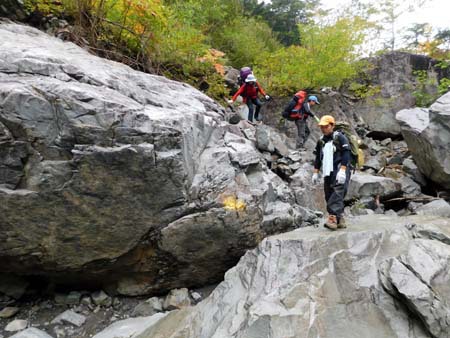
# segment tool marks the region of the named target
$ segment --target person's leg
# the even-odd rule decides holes
[[[255,121],[259,121],[259,113],[262,106],[262,102],[257,98],[251,101],[253,101],[253,102],[256,106],[255,114],[254,118],[255,116]]]
[[[300,120],[295,120],[295,123],[297,127],[297,140],[296,144],[297,148],[300,148],[304,146],[305,130],[305,120],[302,120],[298,119]]]
[[[350,169],[348,166],[346,173],[347,178],[344,184],[334,184],[333,188],[333,192],[327,201],[327,209],[329,213],[337,216],[338,221],[342,216],[344,212],[344,200],[346,192],[347,192],[350,179]]]
[[[331,176],[328,176],[324,178],[324,187],[325,199],[327,206],[328,217],[324,225],[326,227],[332,230],[336,230],[337,228],[337,217],[332,208],[329,207],[329,202],[334,193],[334,182],[335,178]]]
[[[304,144],[306,144],[308,137],[309,139],[310,134],[310,130],[308,126],[307,120],[304,120],[305,124],[305,129]]]
[[[346,194],[347,193],[351,177],[351,168],[349,167],[346,172],[346,181],[344,185],[343,198],[345,198]],[[337,220],[338,224],[338,228],[346,228],[347,226],[343,213],[339,215],[338,214]]]
[[[253,122],[253,118],[254,106],[251,99],[249,98],[246,103],[248,108],[248,121]]]

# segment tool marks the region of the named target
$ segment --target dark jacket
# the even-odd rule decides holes
[[[334,145],[336,149],[334,153],[333,160],[333,170],[335,175],[342,165],[349,166],[351,157],[351,150],[349,142],[346,136],[340,132],[336,131],[329,135],[324,135],[318,140],[315,151],[314,169],[320,169],[322,165],[323,155],[323,147],[328,141],[333,140]]]
[[[315,117],[311,110],[310,108],[310,104],[308,102],[304,102],[301,107],[300,109],[295,109],[297,105],[298,100],[298,96],[294,96],[294,97],[290,102],[288,106],[285,109],[286,112],[289,112],[291,118],[295,118],[295,113],[299,113],[296,119],[307,119],[308,115],[309,116]]]

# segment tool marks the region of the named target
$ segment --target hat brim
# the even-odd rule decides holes
[[[327,126],[333,123],[329,122],[319,122],[318,125],[321,126]]]

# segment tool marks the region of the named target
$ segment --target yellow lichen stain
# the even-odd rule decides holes
[[[223,203],[226,210],[242,211],[246,209],[246,204],[243,200],[239,199],[238,199],[234,196],[229,196],[224,199]]]

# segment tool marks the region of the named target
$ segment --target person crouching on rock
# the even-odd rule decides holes
[[[264,95],[266,100],[270,100],[270,96],[266,94],[264,90],[258,82],[254,75],[250,73],[245,80],[245,82],[234,95],[228,103],[232,104],[240,94],[243,98],[245,104],[246,103],[248,107],[248,121],[253,122],[254,105],[256,106],[255,115],[255,120],[258,121],[259,115],[260,110],[262,106],[262,103],[258,97],[258,93]]]
[[[334,131],[335,123],[335,119],[329,115],[321,116],[319,126],[323,135],[317,142],[315,153],[314,172],[312,178],[312,183],[316,185],[319,181],[319,173],[321,169],[324,180],[324,188],[325,198],[327,206],[328,218],[324,226],[332,230],[346,227],[345,221],[343,217],[344,207],[344,198],[348,188],[351,174],[350,166],[351,150],[349,142],[346,136],[342,133],[338,131]]]

